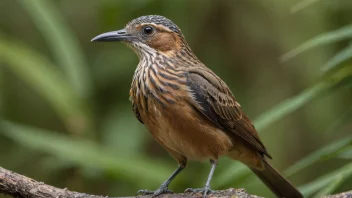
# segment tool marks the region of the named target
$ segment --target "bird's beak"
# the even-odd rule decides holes
[[[122,41],[129,41],[133,38],[131,34],[128,34],[126,30],[125,29],[121,29],[123,30],[113,31],[101,34],[95,37],[90,41],[93,42],[105,42]]]

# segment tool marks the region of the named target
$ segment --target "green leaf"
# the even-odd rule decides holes
[[[312,87],[293,97],[285,100],[281,102],[275,106],[271,109],[263,113],[254,121],[254,125],[255,125],[258,131],[259,131],[285,116],[291,113],[312,100],[329,89],[331,85],[327,83],[318,83]]]
[[[319,46],[333,43],[347,39],[348,39],[352,38],[352,25],[348,25],[337,30],[331,31],[317,36],[305,42],[293,50],[283,55],[281,58],[282,61],[286,61],[308,50]]]
[[[346,165],[321,177],[320,177],[312,182],[311,182],[300,187],[299,188],[302,193],[303,193],[304,197],[309,197],[319,190],[330,184],[334,181],[342,178],[345,179],[351,177],[352,173],[352,163],[350,163]],[[335,189],[339,186],[337,185],[332,187]]]
[[[347,178],[345,176],[341,175],[339,175],[336,179],[319,191],[314,197],[315,198],[320,198],[324,196],[324,195],[328,195],[333,193]]]
[[[67,136],[51,131],[21,125],[5,121],[2,121],[0,126],[2,127],[1,133],[9,138],[26,147],[50,154],[59,158],[86,168],[98,168],[116,177],[122,177],[138,183],[141,185],[146,185],[151,187],[151,184],[159,184],[164,180],[166,176],[170,174],[172,170],[165,162],[158,160],[149,160],[141,156],[134,156],[124,155],[124,151],[122,150],[118,153],[111,153],[110,150],[106,149],[91,141],[83,140],[75,140]]]
[[[43,35],[55,56],[57,62],[64,70],[69,82],[81,97],[87,97],[92,87],[90,80],[87,64],[84,57],[83,52],[75,35],[71,31],[64,19],[57,6],[54,5],[52,1],[42,0],[29,1],[27,0],[19,0],[19,2],[28,13]],[[87,42],[91,42],[88,39]]]
[[[313,164],[324,159],[325,160],[334,157],[336,157],[341,153],[347,149],[352,143],[352,136],[350,136],[338,141],[319,149],[306,157],[304,159],[300,160],[295,164],[290,167],[285,171],[285,175],[290,176]]]
[[[342,152],[339,156],[339,158],[348,159],[352,159],[352,145],[348,147],[347,147],[344,152]]]
[[[62,119],[70,131],[78,133],[84,128],[87,121],[83,107],[83,102],[77,95],[72,88],[67,82],[60,71],[58,71],[56,67],[40,54],[29,48],[23,44],[0,35],[0,61],[7,64],[3,64],[8,67],[12,72],[36,91],[44,98],[47,100]]]
[[[322,67],[322,71],[326,72],[346,61],[351,59],[352,57],[352,44],[351,44],[345,48],[337,53],[334,57],[333,57]]]
[[[341,87],[348,87],[351,82],[352,84],[352,64],[343,64],[336,70],[332,71],[327,74],[325,78],[331,83],[335,85],[334,86],[333,89],[336,90]]]
[[[296,12],[306,8],[307,7],[313,4],[318,2],[319,1],[321,0],[303,0],[299,2],[291,8],[291,12]]]

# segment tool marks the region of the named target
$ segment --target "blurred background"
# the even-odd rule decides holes
[[[138,61],[137,56],[124,45],[117,43],[90,43],[93,37],[104,32],[120,29],[129,21],[139,16],[153,14],[163,15],[174,21],[182,30],[191,47],[200,60],[213,70],[228,84],[246,112],[254,122],[267,149],[273,157],[272,164],[283,173],[309,197],[351,190],[352,176],[352,62],[352,0],[199,0],[75,0],[0,0],[0,166],[54,186],[87,193],[114,196],[132,196],[139,189],[157,189],[178,165],[155,141],[141,123],[134,117],[128,95],[133,74]],[[269,197],[273,197],[269,190],[243,165],[225,158],[220,160],[212,184],[213,189],[230,188],[244,188],[250,193]],[[186,170],[175,179],[170,188],[176,192],[181,192],[188,187],[203,187],[210,168],[209,163],[190,162]]]

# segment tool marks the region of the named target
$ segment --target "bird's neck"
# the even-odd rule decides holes
[[[182,67],[193,67],[191,66],[202,64],[199,60],[189,47],[187,44],[186,46],[184,46],[179,50],[172,50],[165,52],[161,52],[154,50],[150,50],[137,53],[137,54],[139,58],[139,62],[138,67],[149,67],[151,66],[161,68],[167,68],[176,69]]]

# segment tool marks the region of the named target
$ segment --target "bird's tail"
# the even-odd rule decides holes
[[[303,195],[287,180],[277,171],[267,162],[265,160],[263,161],[265,169],[263,170],[257,170],[252,168],[252,170],[278,197],[283,198],[281,197],[288,198],[303,198]]]

